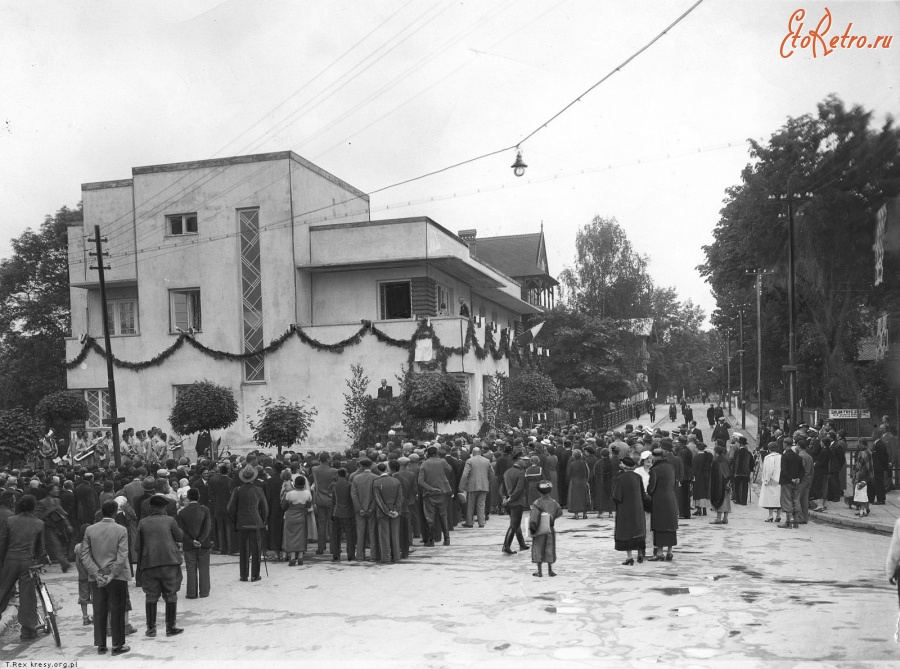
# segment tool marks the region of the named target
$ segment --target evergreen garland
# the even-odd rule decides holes
[[[428,338],[432,340],[435,357],[433,361],[419,363],[422,368],[428,371],[446,371],[448,359],[454,355],[464,355],[473,349],[478,360],[484,360],[489,354],[497,362],[504,357],[516,361],[519,365],[532,368],[537,366],[530,353],[529,346],[524,351],[524,356],[518,347],[511,344],[510,329],[504,329],[501,334],[499,345],[495,343],[491,327],[486,329],[484,346],[478,342],[473,319],[469,319],[463,345],[459,347],[443,346],[428,318],[422,318],[417,323],[417,327],[411,338],[407,340],[394,338],[377,328],[371,321],[363,320],[360,329],[348,338],[332,344],[323,343],[307,335],[302,328],[293,324],[281,335],[262,348],[246,353],[232,353],[209,348],[188,334],[180,334],[175,342],[150,360],[139,362],[122,360],[113,355],[112,360],[116,367],[138,372],[151,367],[159,366],[186,344],[203,354],[217,360],[241,361],[261,355],[265,356],[278,351],[293,335],[315,350],[333,353],[342,353],[344,349],[359,344],[367,333],[371,333],[379,342],[392,347],[407,349],[410,369],[414,363],[416,342]],[[94,337],[87,336],[78,355],[73,360],[65,362],[65,368],[71,370],[81,365],[92,350],[101,357],[106,357],[106,351]]]

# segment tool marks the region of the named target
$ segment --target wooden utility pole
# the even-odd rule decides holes
[[[740,396],[741,418],[741,428],[746,429],[746,421],[745,402],[744,397],[745,393],[744,380],[744,353],[743,330],[743,315],[744,311],[742,306],[739,311],[739,343],[740,365]]]
[[[103,420],[104,424],[110,425],[113,439],[114,462],[117,468],[121,468],[121,456],[118,424],[124,421],[124,418],[119,418],[117,412],[117,405],[108,316],[108,308],[106,296],[105,270],[110,268],[104,265],[105,253],[102,249],[102,243],[108,240],[100,236],[100,225],[95,225],[94,238],[87,241],[95,243],[96,253],[89,254],[97,257],[98,264],[89,268],[98,271],[99,275],[100,294],[102,311],[102,319],[106,354],[105,358],[107,367],[110,416],[109,420]],[[102,400],[101,402],[100,412],[102,417]]]
[[[762,350],[761,303],[762,281],[763,276],[774,273],[770,270],[766,270],[758,268],[754,271],[746,271],[745,273],[749,275],[755,275],[756,279],[757,330],[757,384],[758,406],[758,436],[761,432],[764,418],[762,392]]]

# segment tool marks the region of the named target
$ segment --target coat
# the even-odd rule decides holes
[[[268,515],[268,506],[262,489],[252,483],[245,483],[232,491],[231,497],[227,505],[227,513],[234,520],[236,529],[243,530],[262,528]]]
[[[376,478],[372,486],[374,499],[376,504],[376,517],[381,518],[389,518],[391,512],[396,512],[399,516],[405,509],[405,502],[402,490],[402,484],[398,479],[388,475],[383,475]]]
[[[645,493],[642,478],[631,470],[623,473],[620,477],[612,498],[616,505],[616,511],[614,537],[616,541],[626,542],[646,537],[646,519],[643,504],[643,498]]]
[[[450,464],[445,460],[434,457],[428,457],[420,466],[417,478],[417,483],[424,494],[439,492],[445,494],[452,493],[451,482],[453,475],[453,470]]]
[[[728,495],[730,490],[729,485],[732,479],[732,469],[727,460],[722,454],[713,460],[711,472],[710,485],[710,500],[713,506],[718,509],[723,503]]]
[[[692,461],[693,491],[693,500],[710,499],[710,485],[711,469],[713,458],[712,454],[706,451],[702,451],[693,457]]]
[[[374,517],[375,507],[375,500],[373,490],[373,485],[378,476],[367,470],[359,473],[354,478],[351,484],[351,496],[356,513]]]
[[[526,489],[526,481],[524,471],[520,466],[514,466],[507,469],[503,478],[503,486],[501,492],[502,495],[508,498],[506,505],[508,507],[515,507],[528,508]]]
[[[212,548],[212,532],[213,528],[211,514],[208,508],[198,502],[191,502],[178,513],[177,520],[179,527],[184,534],[184,551],[195,551]],[[194,540],[199,541],[201,545],[197,547],[192,544]]]
[[[674,469],[668,462],[661,461],[654,464],[650,470],[650,479],[647,491],[652,500],[651,515],[651,529],[655,531],[676,532],[678,527],[678,508],[676,492],[676,481]]]
[[[99,508],[99,496],[91,485],[87,482],[83,482],[75,488],[77,522],[79,527],[84,524],[93,524],[96,512]]]
[[[178,526],[176,519],[162,513],[154,513],[140,520],[136,542],[136,550],[138,557],[138,569],[140,570],[163,566],[174,566],[182,564],[176,543],[183,541],[183,532]]]
[[[469,492],[485,492],[489,491],[491,474],[490,469],[490,461],[482,455],[476,455],[467,459],[464,466],[460,482],[460,489]]]
[[[590,504],[590,492],[588,482],[588,468],[586,463],[582,460],[573,459],[569,461],[567,468],[568,491],[567,508],[572,513],[577,513],[586,512]]]
[[[781,487],[779,483],[781,472],[781,453],[773,452],[766,456],[763,462],[761,478],[761,486],[759,498],[759,507],[764,508],[781,508]]]

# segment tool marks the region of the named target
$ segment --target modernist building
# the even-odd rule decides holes
[[[443,346],[463,347],[469,322],[458,314],[460,297],[474,316],[477,342],[504,330],[520,331],[523,317],[543,312],[552,297],[543,287],[555,284],[548,273],[542,233],[530,236],[534,252],[524,273],[511,276],[504,260],[482,261],[478,250],[428,217],[370,221],[369,196],[291,152],[132,168],[132,179],[82,184],[84,220],[68,230],[73,338],[67,342],[67,359],[76,359],[83,350],[82,334],[102,340],[102,316],[98,278],[89,240],[97,224],[107,241],[107,296],[113,355],[120,361],[143,364],[139,369],[118,367],[116,374],[118,413],[135,429],[163,428],[179,389],[203,378],[233,388],[242,418],[223,435],[223,443],[237,445],[251,440],[245,417],[254,416],[264,397],[306,400],[319,411],[307,444],[343,446],[348,443],[341,416],[351,363],[362,364],[375,389],[382,378],[399,391],[396,377],[408,362],[408,351],[366,334],[337,352],[314,347],[311,341],[331,345],[353,337],[365,319],[393,339],[410,339],[420,318],[427,317]],[[488,379],[497,371],[510,373],[510,359],[479,358],[473,350],[447,359],[447,370],[456,374],[469,397],[470,419],[445,426],[450,430],[478,430],[477,415]],[[68,388],[82,390],[91,410],[87,428],[99,428],[108,411],[105,361],[94,351],[68,373]],[[208,351],[251,354],[297,326],[307,339],[292,336],[276,351],[239,361],[206,354],[191,344],[161,357],[185,332]],[[520,236],[490,239],[493,248],[501,248],[503,239],[514,240],[510,258],[516,258]]]

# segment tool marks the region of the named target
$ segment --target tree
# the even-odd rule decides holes
[[[596,403],[596,399],[591,391],[585,388],[575,388],[573,389],[567,388],[560,394],[559,401],[559,406],[567,411],[571,413],[586,411]]]
[[[39,401],[35,410],[35,414],[38,419],[43,421],[46,426],[53,429],[58,436],[65,436],[66,444],[59,443],[59,455],[65,455],[68,451],[68,432],[72,423],[86,421],[89,417],[89,412],[87,404],[84,398],[80,393],[73,391],[59,391],[45,396]]]
[[[437,434],[437,423],[448,422],[457,418],[462,401],[462,392],[454,376],[448,373],[422,373],[412,375],[404,392],[404,399],[407,411],[414,417],[433,422]]]
[[[238,420],[238,407],[232,389],[204,380],[193,383],[181,390],[170,413],[169,420],[173,430],[178,434],[187,435],[206,430],[225,429]]]
[[[346,381],[349,392],[343,394],[345,401],[343,413],[344,417],[343,422],[349,436],[355,444],[359,443],[365,429],[367,405],[372,398],[368,394],[368,388],[370,380],[366,375],[361,364],[351,364],[351,378]]]
[[[511,407],[521,412],[530,413],[546,412],[555,407],[559,400],[559,394],[550,377],[543,372],[528,370],[517,375],[511,379],[508,391],[508,397]]]
[[[593,316],[616,318],[635,318],[649,316],[652,281],[647,270],[648,259],[634,250],[625,232],[614,217],[606,219],[596,215],[591,222],[580,229],[576,235],[576,255],[574,268],[566,268],[559,277],[566,291],[568,304],[574,310]]]
[[[80,202],[74,210],[64,206],[53,216],[48,215],[38,230],[27,229],[11,242],[13,255],[0,261],[0,407],[9,408],[20,405],[32,411],[42,396],[66,388],[66,373],[63,365],[65,354],[65,338],[70,332],[67,223],[83,220]]]
[[[551,349],[552,355],[544,361],[544,369],[557,387],[586,388],[601,402],[616,401],[631,394],[634,390],[634,379],[640,370],[638,357],[639,349],[634,337],[623,331],[619,324],[613,320],[590,315],[559,303],[554,309],[547,313],[540,334],[541,345]]]
[[[764,283],[763,332],[769,383],[781,380],[780,365],[787,363],[787,243],[786,207],[768,196],[811,192],[812,198],[794,203],[796,252],[795,256],[798,363],[806,365],[806,404],[830,407],[833,402],[852,402],[860,387],[851,369],[861,337],[871,334],[872,313],[898,309],[898,297],[885,286],[862,291],[858,287],[871,284],[873,271],[872,254],[876,212],[886,200],[900,192],[900,133],[889,119],[880,129],[871,129],[872,113],[858,106],[847,109],[839,98],[831,95],[818,105],[817,113],[789,119],[765,144],[750,141],[751,162],[742,172],[742,183],[726,190],[727,197],[711,245],[704,247],[707,259],[698,269],[711,285],[719,306],[712,316],[713,324],[731,334],[737,331],[737,310],[755,301],[753,279],[745,271],[773,267],[776,274]],[[885,277],[900,271],[890,258],[886,257]],[[755,344],[755,332],[750,331],[745,343]]]
[[[20,407],[10,409],[0,410],[0,466],[15,467],[18,463],[23,462],[35,452],[42,435],[41,430],[26,410]]]
[[[315,407],[307,407],[303,404],[287,401],[282,396],[277,403],[272,398],[263,398],[262,406],[257,413],[257,420],[248,419],[248,423],[252,431],[254,440],[257,444],[267,447],[276,447],[280,455],[282,449],[305,440],[317,414]]]

